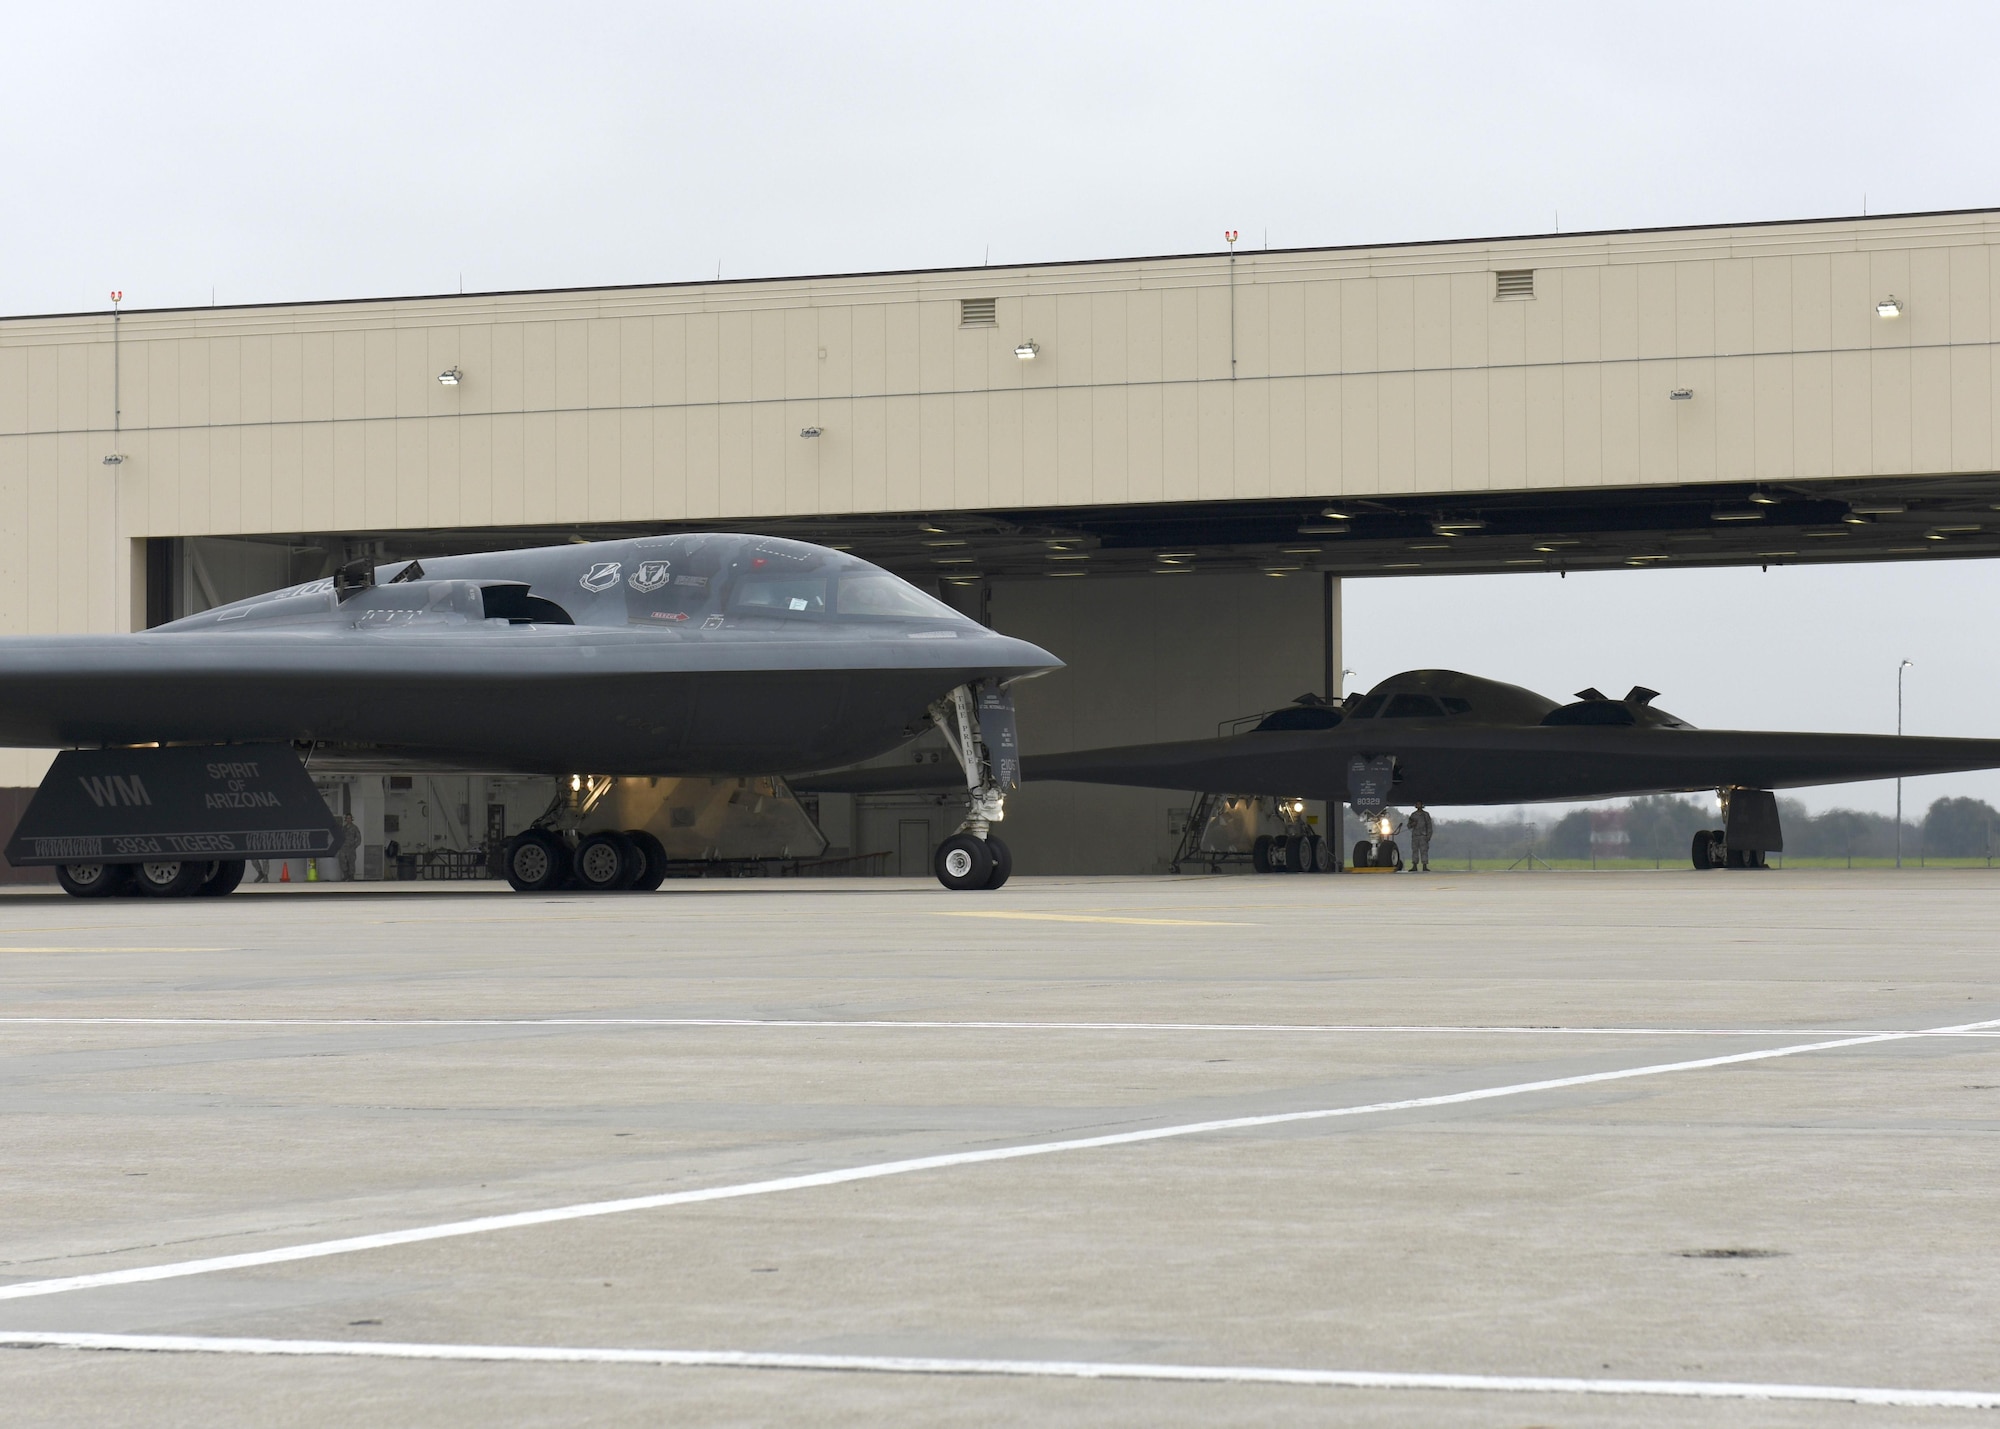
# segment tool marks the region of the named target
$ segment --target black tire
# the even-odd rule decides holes
[[[941,884],[948,889],[959,891],[985,888],[992,871],[992,861],[984,840],[969,834],[960,833],[949,837],[940,844],[934,857],[934,871]]]
[[[1311,873],[1322,873],[1330,870],[1329,847],[1325,840],[1315,833],[1309,833],[1306,837],[1308,856],[1304,871]]]
[[[241,860],[226,860],[210,865],[209,873],[195,891],[198,896],[211,897],[225,896],[235,890],[242,881],[245,873],[245,862]]]
[[[1268,873],[1283,873],[1291,871],[1291,859],[1290,846],[1296,841],[1287,835],[1271,836],[1267,857]]]
[[[1295,836],[1287,838],[1284,854],[1283,870],[1289,873],[1302,873],[1312,871],[1315,861],[1315,855],[1308,836]]]
[[[985,887],[989,890],[996,890],[1004,885],[1011,875],[1013,866],[1011,850],[997,835],[988,834],[985,843],[992,866]]]
[[[658,890],[667,875],[668,861],[665,848],[656,836],[644,830],[627,831],[626,836],[643,860],[643,868],[629,885],[632,891],[649,892]]]
[[[1401,869],[1404,864],[1399,846],[1394,840],[1384,840],[1376,856],[1375,863],[1378,867]]]
[[[569,874],[568,849],[558,837],[543,829],[529,829],[511,839],[506,846],[503,864],[505,875],[512,888],[520,892],[538,892],[560,887]]]
[[[1351,867],[1356,868],[1364,868],[1372,866],[1373,860],[1373,852],[1371,843],[1366,840],[1358,840],[1353,847]]]
[[[1698,830],[1693,836],[1691,844],[1691,857],[1692,867],[1698,871],[1706,871],[1714,867],[1713,856],[1713,835],[1708,830]]]
[[[120,864],[75,864],[55,866],[57,881],[66,893],[73,897],[88,898],[111,896],[130,886],[131,866]]]
[[[1254,841],[1251,856],[1254,871],[1261,874],[1273,872],[1271,853],[1272,838],[1267,835],[1258,835]]]
[[[131,865],[133,886],[142,894],[155,897],[182,897],[192,895],[206,879],[210,870],[209,862],[183,862],[157,861]]]
[[[588,835],[578,844],[573,861],[573,875],[579,887],[590,892],[614,892],[628,888],[633,874],[642,864],[642,857],[622,832],[607,830]]]

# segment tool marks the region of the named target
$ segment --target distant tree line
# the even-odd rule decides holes
[[[1553,820],[1535,820],[1519,809],[1492,820],[1440,819],[1431,849],[1435,860],[1519,859],[1531,852],[1544,859],[1580,860],[1592,858],[1594,827],[1599,835],[1598,854],[1669,863],[1685,860],[1696,831],[1720,826],[1719,816],[1710,801],[1669,795],[1638,797],[1619,807],[1574,810]],[[1813,815],[1796,799],[1779,799],[1787,855],[1802,858],[1887,858],[1896,854],[1896,823],[1891,815],[1837,808]],[[1919,822],[1904,821],[1902,846],[1905,857],[1967,858],[2000,853],[2000,812],[1981,799],[1949,796],[1935,800]],[[1624,838],[1606,826],[1616,824]]]

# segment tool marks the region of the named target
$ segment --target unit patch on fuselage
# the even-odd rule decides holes
[[[670,561],[643,561],[628,579],[628,583],[633,590],[643,593],[652,591],[666,585],[670,578]]]
[[[594,593],[604,591],[617,583],[621,569],[621,562],[597,562],[578,580],[582,588]]]

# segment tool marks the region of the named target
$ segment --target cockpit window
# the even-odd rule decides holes
[[[883,571],[865,570],[842,575],[838,583],[837,610],[840,615],[911,619],[958,618],[956,612],[897,577]]]
[[[822,618],[828,613],[827,580],[823,574],[805,575],[774,574],[770,576],[752,576],[741,579],[728,602],[731,610],[740,613],[773,614],[798,618]]]
[[[1471,701],[1458,697],[1441,696],[1440,701],[1448,715],[1454,715],[1468,713],[1472,710]]]
[[[1382,713],[1381,718],[1417,718],[1442,716],[1445,712],[1436,698],[1428,695],[1409,693],[1401,693],[1393,696]]]
[[[1373,694],[1363,699],[1348,718],[1355,719],[1371,719],[1376,717],[1388,697],[1381,694]]]

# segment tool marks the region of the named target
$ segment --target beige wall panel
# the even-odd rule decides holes
[[[457,445],[458,473],[457,502],[460,522],[468,526],[489,526],[497,523],[494,508],[495,466],[493,446],[494,418],[481,414],[459,419],[451,424]],[[653,500],[643,503],[648,511],[656,509]]]
[[[1597,359],[1607,362],[1635,360],[1641,356],[1641,318],[1640,269],[1633,266],[1611,266],[1599,271],[1598,286],[1599,318]]]
[[[1230,299],[1226,286],[1215,285],[1196,289],[1197,309],[1196,376],[1202,380],[1227,380],[1231,375],[1231,344]]]
[[[1383,372],[1408,371],[1417,365],[1417,283],[1407,275],[1381,278],[1373,283],[1377,326],[1375,349],[1378,368]]]
[[[1954,428],[1952,404],[1954,385],[1950,350],[1942,347],[1918,347],[1908,354],[1911,376],[1910,409],[1911,470],[1921,473],[1939,473],[1953,469],[1953,442]]]
[[[454,394],[434,380],[441,368],[431,366],[432,330],[414,327],[398,329],[391,334],[391,366],[386,376],[389,385],[383,410],[399,418],[427,416],[440,409],[440,403],[432,398],[433,391],[442,399]]]
[[[181,350],[178,364],[179,388],[177,399],[177,425],[192,427],[207,425],[212,419],[210,405],[210,368],[206,344],[198,340],[188,340],[179,344]],[[38,422],[37,426],[46,429],[56,426],[58,414],[55,402],[55,354],[50,350],[46,381],[49,385],[50,397],[47,420]]]
[[[850,366],[851,391],[858,396],[881,396],[887,392],[887,311],[880,305],[859,305],[849,311],[851,349]]]
[[[817,392],[823,397],[846,397],[854,392],[854,348],[853,329],[854,309],[845,306],[815,309],[814,317],[821,357],[815,354]]]
[[[1713,405],[1700,401],[1680,405],[1705,407],[1705,412],[1690,412],[1681,419],[1708,417],[1710,424],[1708,471],[1711,479],[1743,480],[1752,477],[1756,470],[1757,436],[1756,413],[1756,371],[1755,359],[1747,355],[1716,359],[1709,365],[1713,374],[1696,391],[1714,390]],[[1684,475],[1690,471],[1689,427],[1682,426],[1682,464]]]
[[[916,510],[921,504],[922,453],[919,438],[919,402],[915,395],[897,395],[883,399],[886,447],[883,509],[894,511]]]
[[[1789,256],[1757,258],[1749,264],[1751,275],[1750,335],[1748,349],[1759,353],[1787,353],[1793,350],[1792,323],[1796,306],[1792,291],[1794,259]]]
[[[1310,376],[1303,383],[1303,418],[1306,490],[1314,494],[1332,494],[1342,489],[1341,405],[1340,379],[1328,376]]]
[[[1374,280],[1348,280],[1340,284],[1339,313],[1341,325],[1341,358],[1339,370],[1344,373],[1368,374],[1380,371],[1378,359],[1379,343],[1377,285]]]
[[[809,442],[797,436],[798,426],[787,427],[788,408],[785,403],[747,403],[744,409],[748,418],[751,448],[750,468],[753,512],[760,515],[780,514],[788,511],[787,500],[795,445],[803,449]]]
[[[654,519],[662,521],[685,519],[690,505],[687,441],[688,411],[681,407],[661,407],[652,413],[650,474],[653,494],[649,509]]]
[[[274,339],[270,335],[258,334],[244,338],[241,345],[241,393],[238,420],[248,423],[268,423],[276,419],[273,397],[274,361]],[[110,411],[108,383],[102,410]]]
[[[19,347],[11,348],[0,346],[0,437],[25,433],[27,428],[28,349]]]
[[[342,433],[347,433],[352,444],[358,449],[358,433],[355,428],[315,425],[301,429],[300,438],[302,518],[298,527],[305,530],[338,530],[339,482],[336,449]]]
[[[1426,368],[1411,375],[1408,426],[1411,461],[1407,476],[1410,488],[1425,491],[1447,491],[1452,487],[1452,372],[1442,368]],[[1380,464],[1386,481],[1395,463],[1387,453],[1387,435],[1385,431]],[[1389,425],[1388,413],[1395,403],[1384,394],[1382,405],[1384,427]],[[1385,376],[1383,388],[1393,384]]]
[[[1410,289],[1410,364],[1420,371],[1440,372],[1452,366],[1452,277],[1442,274],[1427,274],[1406,280]]]
[[[1678,355],[1676,283],[1679,265],[1658,263],[1640,266],[1636,271],[1638,287],[1638,355],[1643,359],[1669,358]],[[1607,356],[1611,346],[1607,341]]]
[[[1065,294],[1056,299],[1056,337],[1053,354],[1045,351],[1037,360],[1037,365],[1052,358],[1051,369],[1053,380],[1065,387],[1085,388],[1094,378],[1094,317],[1091,298],[1089,294]]]
[[[1197,377],[1199,365],[1199,294],[1197,290],[1185,288],[1162,291],[1158,294],[1161,316],[1161,380],[1171,382],[1193,382]]]
[[[209,529],[218,533],[234,533],[246,530],[243,510],[242,427],[222,427],[210,432],[209,474],[210,496],[208,518]]]
[[[1992,365],[1990,348],[1981,346],[1949,352],[1951,437],[1950,468],[1960,472],[1981,472],[1993,468],[1992,419]]]
[[[784,473],[779,508],[787,512],[811,512],[825,509],[821,503],[821,464],[828,446],[827,436],[807,440],[798,435],[802,429],[820,422],[818,400],[809,396],[803,400],[789,401],[775,409],[773,442]]]
[[[754,398],[756,386],[756,347],[755,314],[743,312],[724,312],[717,318],[716,373],[714,384],[718,401],[725,404],[743,403]]]
[[[1675,338],[1674,353],[1680,357],[1699,356],[1714,353],[1719,345],[1716,327],[1716,263],[1708,261],[1674,263]]]
[[[1519,328],[1511,323],[1497,336],[1494,329],[1494,308],[1516,306],[1495,304],[1492,294],[1493,279],[1490,274],[1474,272],[1451,274],[1452,336],[1452,358],[1455,368],[1482,365],[1494,360],[1519,361]],[[1510,355],[1502,360],[1492,356],[1496,342]]]
[[[741,403],[729,403],[719,407],[718,437],[719,441],[718,472],[719,517],[726,520],[756,514],[758,510],[756,482],[756,436],[751,407]]]
[[[1984,344],[1992,341],[1994,331],[1991,314],[1992,289],[1988,251],[1985,247],[1955,246],[1949,250],[1950,322],[1946,340],[1955,344]]]
[[[1829,354],[1831,374],[1831,417],[1833,474],[1839,476],[1868,475],[1874,470],[1874,444],[1872,414],[1872,357],[1864,351],[1837,351]]]
[[[1572,363],[1593,363],[1599,360],[1603,345],[1603,289],[1605,270],[1598,268],[1554,269],[1549,275],[1560,296],[1558,311],[1561,323],[1561,360]]]
[[[554,391],[549,404],[558,412],[578,413],[589,405],[591,394],[590,368],[591,321],[584,319],[566,319],[552,323]]]
[[[1756,271],[1754,262],[1747,259],[1734,259],[1708,264],[1712,283],[1709,320],[1713,333],[1712,341],[1697,349],[1725,355],[1746,355],[1761,349],[1756,336]]]
[[[1165,369],[1163,353],[1163,293],[1157,289],[1135,291],[1127,295],[1125,344],[1128,381],[1137,384],[1155,384],[1163,380]],[[996,345],[996,363],[1011,366],[996,386],[1010,386],[1020,378],[1023,364],[1012,356],[1012,345],[1019,339],[1008,338]]]
[[[1607,383],[1607,368],[1581,364],[1559,368],[1561,442],[1560,465],[1565,485],[1594,485],[1609,479],[1605,460],[1607,384],[1616,391],[1620,378],[1613,378]],[[1627,366],[1611,370],[1628,377],[1631,369]]]
[[[1029,506],[1053,505],[1060,500],[1061,474],[1060,411],[1057,392],[1043,387],[1022,393],[1023,434],[1022,499]]]
[[[1567,324],[1564,314],[1564,269],[1551,269],[1537,273],[1537,297],[1532,301],[1514,304],[1520,309],[1524,326],[1523,360],[1529,364],[1552,365],[1564,362]]]
[[[1025,503],[1025,400],[1022,392],[1002,390],[991,394],[988,405],[989,442],[988,473],[990,500],[1001,507]],[[1157,427],[1157,388],[1149,393],[1155,400],[1155,422]],[[1143,394],[1135,393],[1135,406]],[[848,505],[836,509],[853,509]]]
[[[1233,374],[1239,379],[1268,377],[1270,367],[1269,288],[1261,283],[1243,281],[1244,274],[1240,274],[1236,289],[1235,350],[1237,360]]]
[[[1873,474],[1907,474],[1912,470],[1911,389],[1912,372],[1909,352],[1905,350],[1874,351],[1870,364],[1870,402],[1873,437]]]
[[[1197,386],[1197,408],[1198,498],[1224,497],[1235,490],[1235,411],[1231,383],[1205,383]]]
[[[911,395],[921,390],[921,349],[918,306],[913,303],[900,303],[884,307],[884,392],[894,396]]]
[[[1301,376],[1306,372],[1304,332],[1305,314],[1304,285],[1296,282],[1274,284],[1268,288],[1269,365],[1272,375],[1283,377]]]
[[[1916,320],[1916,294],[1910,293],[1910,254],[1901,250],[1868,253],[1868,282],[1853,310],[1868,330],[1866,345],[1876,348],[1905,348],[1910,345],[1910,329]],[[1874,304],[1893,292],[1905,302],[1901,317],[1885,322],[1874,313]]]
[[[778,401],[792,394],[788,390],[789,367],[787,312],[782,309],[768,309],[748,314],[751,349],[751,374],[750,399],[760,402]]]
[[[690,313],[684,320],[681,374],[684,385],[684,400],[690,404],[713,404],[720,401],[721,362],[721,324],[719,315],[711,313]]]
[[[1089,300],[1090,328],[1090,364],[1085,381],[1098,385],[1122,384],[1127,381],[1128,367],[1126,349],[1128,319],[1126,295],[1121,292],[1092,294]]]
[[[1090,499],[1095,503],[1122,503],[1130,499],[1129,446],[1129,409],[1125,389],[1118,387],[1103,387],[1089,392],[1090,420]]]
[[[361,377],[362,381],[361,415],[376,419],[393,417],[397,411],[398,375],[397,343],[399,335],[395,329],[365,331],[362,335]],[[186,392],[187,364],[183,364],[183,391]]]
[[[1341,408],[1340,425],[1342,440],[1342,493],[1372,496],[1381,489],[1379,471],[1379,377],[1371,373],[1349,376],[1340,383]],[[1343,293],[1344,309],[1351,294]]]
[[[398,457],[398,426],[391,420],[372,420],[360,423],[361,443],[359,519],[351,524],[372,528],[394,525],[397,521],[398,499],[397,461]]]
[[[1484,326],[1485,351],[1473,365],[1518,366],[1526,361],[1526,337],[1527,313],[1541,304],[1542,299],[1498,301],[1493,298],[1493,277],[1489,274],[1472,273],[1453,275],[1454,312],[1469,317],[1475,315]]]
[[[992,504],[992,482],[989,464],[992,452],[992,437],[989,420],[989,399],[984,392],[967,392],[949,397],[949,412],[952,423],[951,468],[952,503],[962,507],[981,507]]]
[[[1867,348],[1875,344],[1877,328],[1885,325],[1875,314],[1874,305],[1887,290],[1877,294],[1870,273],[1870,257],[1867,253],[1845,252],[1829,255],[1829,295],[1831,347],[1835,349]]]
[[[207,422],[218,425],[231,425],[243,421],[243,383],[242,340],[234,337],[218,337],[207,341],[208,392],[209,404]],[[76,411],[73,418],[66,413],[65,428],[87,425],[84,412]],[[83,353],[73,348],[65,351],[80,363]]]
[[[720,519],[726,505],[722,469],[721,409],[715,407],[695,407],[685,412],[686,503],[683,515],[685,519]]]
[[[1312,375],[1330,375],[1341,371],[1341,347],[1342,324],[1340,306],[1341,283],[1334,281],[1320,280],[1303,283],[1303,333],[1305,370]]]
[[[55,442],[54,457],[55,528],[43,534],[51,548],[50,568],[57,595],[52,631],[88,629],[90,610],[90,560],[64,556],[88,551],[93,544],[90,478],[63,480],[67,473],[84,471],[87,459],[85,438],[80,433],[60,435]]]
[[[953,391],[959,385],[956,360],[959,328],[959,308],[956,298],[915,303],[919,354],[917,390],[927,394]]]
[[[1478,484],[1482,488],[1527,486],[1531,483],[1527,457],[1527,370],[1519,366],[1501,367],[1487,374],[1487,429],[1486,438],[1487,464]],[[1513,309],[1525,308],[1527,304],[1513,303]]]
[[[1233,495],[1252,500],[1272,495],[1272,478],[1270,466],[1270,423],[1269,382],[1258,381],[1229,384],[1230,422],[1234,440],[1230,454],[1230,490]]]
[[[550,522],[558,519],[556,414],[550,411],[531,411],[521,416],[522,490],[522,520],[524,524]]]
[[[564,386],[564,395],[581,387],[580,400],[563,405],[593,408],[616,407],[622,386],[620,363],[622,348],[619,321],[600,317],[581,322],[583,352],[580,382]],[[570,360],[559,335],[559,353],[563,353],[565,363]]]
[[[1790,258],[1792,310],[1790,328],[1792,345],[1799,351],[1812,352],[1824,351],[1832,346],[1831,311],[1831,262],[1826,254],[1802,254]]]
[[[1833,359],[1830,353],[1821,351],[1800,354],[1792,359],[1791,378],[1793,386],[1792,449],[1793,475],[1800,478],[1827,477],[1833,475]]]
[[[1126,393],[1127,462],[1126,467],[1127,499],[1134,502],[1156,502],[1166,499],[1163,451],[1163,389],[1158,383],[1132,386]],[[996,486],[994,501],[997,505],[1001,500]],[[1003,394],[994,394],[996,404]]]
[[[1793,392],[1794,359],[1789,354],[1758,356],[1752,359],[1753,398],[1749,415],[1754,427],[1755,452],[1752,473],[1759,480],[1782,481],[1796,470],[1794,415],[1796,408]],[[1790,306],[1788,298],[1784,310],[1789,317]]]
[[[1092,395],[1087,386],[1057,390],[1057,422],[1056,445],[1058,501],[1064,504],[1082,504],[1091,500],[1093,443],[1092,428]]]
[[[1490,390],[1491,373],[1483,370],[1455,370],[1452,374],[1452,490],[1483,490],[1490,485],[1491,439],[1492,428]]]
[[[925,394],[917,399],[919,458],[919,484],[914,505],[921,508],[948,507],[953,504],[956,482],[954,464],[956,441],[954,411],[955,397],[948,391]],[[1087,422],[1084,434],[1086,442],[1091,439]]]
[[[520,406],[527,413],[552,413],[558,408],[557,379],[557,324],[549,322],[531,322],[520,325],[521,357],[522,366]]]
[[[1668,399],[1668,390],[1682,383],[1680,364],[1669,360],[1649,360],[1636,364],[1635,403],[1638,426],[1638,481],[1643,484],[1665,484],[1680,479],[1680,433],[1682,422],[1680,408],[1694,406],[1693,401],[1677,403]],[[1697,400],[1712,401],[1712,395],[1697,393]]]
[[[421,525],[448,528],[469,524],[462,497],[463,467],[462,419],[447,419],[430,422],[402,422],[397,425],[410,436],[399,444],[399,493],[410,508],[422,508]]]
[[[1676,480],[1719,480],[1724,476],[1718,469],[1718,444],[1725,428],[1740,445],[1743,473],[1748,471],[1752,442],[1743,414],[1751,389],[1748,359],[1733,359],[1723,362],[1686,357],[1674,365],[1676,384],[1693,388],[1696,394],[1693,400],[1667,404],[1676,414]]]
[[[0,436],[0,634],[26,634],[28,577],[26,560],[34,538],[29,523],[29,494],[32,484],[29,462],[30,439],[24,435]]]
[[[634,409],[649,406],[654,402],[657,388],[654,371],[654,322],[651,318],[629,316],[617,320],[617,388],[615,398],[617,406]]]
[[[267,459],[269,474],[269,520],[262,529],[272,531],[306,531],[304,488],[304,451],[305,429],[295,424],[272,426],[267,439]]]
[[[1023,367],[1021,381],[1028,386],[1053,386],[1057,378],[1057,354],[1052,350],[1059,337],[1058,304],[1054,295],[1025,296],[1021,303],[1021,334],[1016,340],[1033,339],[1041,349],[1041,355]]]
[[[420,393],[426,415],[452,421],[468,411],[490,410],[492,403],[490,348],[490,328],[482,324],[469,330],[454,325],[441,325],[426,330],[425,359],[413,380],[414,390]],[[437,380],[439,374],[451,368],[459,369],[462,378],[457,386],[446,386]]]
[[[525,419],[514,412],[478,419],[484,425],[487,456],[485,485],[488,504],[488,520],[495,524],[520,524],[525,521],[526,501],[526,472]]]
[[[128,409],[135,425],[147,425],[158,431],[180,424],[179,390],[180,343],[173,341],[157,341],[144,344],[145,358],[142,366],[144,373],[137,395],[137,409]],[[32,393],[32,361],[30,367],[30,389]],[[354,344],[358,353],[358,335]]]
[[[1268,384],[1270,493],[1275,496],[1294,496],[1306,494],[1309,489],[1306,475],[1304,413],[1305,387],[1303,378],[1291,377],[1275,380]]]
[[[1901,329],[1901,345],[1916,346],[1944,345],[1951,340],[1952,300],[1950,278],[1950,252],[1943,248],[1920,248],[1903,255],[1908,266],[1908,288],[1895,290],[1905,298],[1906,308],[1901,318],[1889,321],[1877,319],[1877,327]]]
[[[1199,495],[1201,481],[1200,430],[1200,390],[1194,383],[1177,383],[1161,388],[1162,470],[1162,497],[1168,500],[1193,500]]]
[[[1522,371],[1524,410],[1524,457],[1523,484],[1531,488],[1560,486],[1566,483],[1564,416],[1565,397],[1562,368],[1551,365],[1536,365]]]
[[[1449,373],[1395,371],[1382,373],[1375,381],[1377,433],[1375,448],[1375,477],[1378,490],[1403,490],[1416,485],[1419,464],[1418,409],[1418,390],[1432,378],[1443,377],[1448,385]],[[1449,486],[1448,472],[1439,489]]]
[[[60,628],[60,548],[58,540],[61,495],[59,439],[52,434],[36,434],[27,438],[29,477],[28,513],[25,528],[30,537],[26,554],[28,633],[56,633]]]
[[[814,404],[827,428],[828,435],[818,440],[815,458],[820,505],[815,509],[847,511],[861,509],[854,497],[855,399],[843,398],[823,399]]]
[[[183,533],[213,530],[211,492],[215,472],[211,461],[214,434],[210,429],[195,427],[173,433],[169,440],[177,450],[178,489],[180,498],[175,518],[177,531]]]

